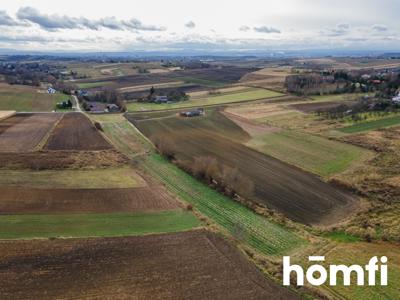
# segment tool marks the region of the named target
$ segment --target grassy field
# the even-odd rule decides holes
[[[153,233],[158,233],[175,232],[188,230],[201,225],[194,215],[189,212],[180,211],[172,211],[145,213],[137,213],[129,214],[125,213],[103,214],[81,214],[35,215],[6,215],[0,216],[0,239],[44,238],[55,237],[103,237],[122,236],[141,235]]]
[[[126,155],[130,156],[135,155],[143,154],[144,149],[149,149],[148,143],[139,135],[132,125],[122,115],[118,115],[114,114],[109,115],[103,114],[105,115],[91,115],[90,117],[94,120],[101,123],[103,129],[105,133],[113,145],[120,151]]]
[[[306,242],[298,236],[287,229],[260,216],[236,202],[222,195],[206,186],[167,161],[159,155],[154,154],[143,161],[143,165],[148,172],[166,184],[167,188],[176,194],[185,201],[193,205],[198,211],[212,220],[216,223],[230,232],[233,236],[264,254],[279,255],[289,252],[295,248],[300,246]]]
[[[355,133],[367,131],[374,130],[385,127],[400,125],[400,116],[394,116],[396,117],[385,118],[372,121],[364,122],[341,128],[337,129],[341,132],[350,134]]]
[[[357,242],[355,243],[340,243],[326,254],[327,264],[335,264],[354,265],[352,264],[366,265],[372,256],[378,256],[378,258],[384,255],[388,257],[388,265],[389,279],[388,286],[379,286],[380,280],[378,275],[377,278],[377,286],[358,286],[354,283],[356,279],[353,277],[351,286],[342,286],[342,278],[338,275],[338,286],[328,287],[326,288],[341,299],[361,299],[365,300],[390,299],[399,299],[399,288],[398,283],[400,280],[400,248],[398,245],[379,243],[376,244]]]
[[[281,130],[283,131],[269,133],[255,137],[245,145],[267,154],[311,172],[323,176],[329,176],[347,169],[352,163],[361,161],[369,156],[369,151],[358,147],[324,138],[314,135],[288,130]]]
[[[37,91],[37,87],[24,86],[12,85],[0,84],[0,110],[11,110],[28,112],[43,111],[53,111],[56,107],[57,102],[65,101],[69,99],[68,95],[58,93],[56,94],[48,94],[44,91],[40,92]]]
[[[277,97],[283,95],[280,93],[264,89],[259,89],[255,88],[251,90],[243,92],[232,93],[224,95],[210,96],[202,98],[198,98],[186,101],[168,104],[144,103],[129,103],[127,104],[129,112],[130,111],[160,110],[167,109],[176,109],[188,107],[204,106],[209,105],[213,105],[246,101]]]
[[[344,93],[346,94],[329,95],[325,95],[313,96],[309,97],[314,100],[319,102],[334,101],[343,101],[354,100],[358,98],[359,97],[369,95],[366,93]]]
[[[37,188],[124,188],[144,186],[145,184],[142,178],[131,169],[127,167],[123,167],[121,168],[115,168],[88,170],[45,170],[41,171],[19,170],[0,170],[0,186],[19,186]]]
[[[106,86],[112,83],[111,81],[98,81],[100,82],[84,83],[79,83],[77,84],[78,88],[82,89],[86,89],[98,87]]]
[[[226,82],[211,80],[203,79],[191,77],[179,77],[177,78],[187,83],[196,84],[211,87],[222,87],[230,83]]]
[[[112,76],[124,76],[136,74],[138,73],[138,68],[142,68],[150,70],[154,68],[158,69],[161,68],[160,63],[145,62],[129,63],[106,63],[82,62],[80,63],[72,63],[67,66],[68,71],[77,72],[79,76],[86,76],[89,78],[104,78]]]

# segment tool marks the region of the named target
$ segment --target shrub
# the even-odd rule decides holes
[[[172,141],[160,135],[157,135],[150,138],[153,142],[159,153],[164,156],[169,160],[173,160],[175,157],[177,151],[175,146]]]
[[[98,122],[95,122],[94,125],[97,130],[102,131],[103,131],[102,125]]]

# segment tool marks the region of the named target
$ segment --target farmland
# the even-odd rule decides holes
[[[39,88],[29,87],[27,86],[11,85],[0,83],[0,110],[12,110],[24,112],[38,112],[47,111],[47,112],[55,110],[57,102],[65,101],[69,99],[69,96],[62,94],[48,94],[43,90],[39,90]]]
[[[364,131],[375,130],[385,127],[400,125],[400,116],[393,116],[395,117],[384,118],[371,121],[357,123],[353,125],[337,129],[339,130],[339,131],[344,133],[351,134],[362,132]]]
[[[181,208],[182,205],[162,188],[156,185],[151,186],[128,188],[106,188],[103,186],[97,189],[84,187],[83,189],[64,188],[60,189],[52,188],[2,187],[0,189],[2,196],[0,207],[1,214],[49,214],[72,213],[103,213],[138,212],[163,211]]]
[[[368,262],[370,258],[376,255],[381,256],[387,256],[390,266],[388,286],[365,286],[361,287],[354,284],[348,287],[345,287],[340,284],[334,287],[328,287],[337,295],[349,299],[364,299],[368,300],[381,299],[396,299],[398,295],[398,285],[396,284],[400,279],[400,267],[399,263],[400,256],[399,245],[395,244],[381,243],[372,244],[368,243],[357,242],[355,243],[341,243],[329,251],[326,255],[329,258],[327,262],[329,264],[346,264],[344,265],[357,264],[364,265]],[[339,283],[343,280],[339,277],[338,281]],[[353,276],[351,280],[356,280]],[[346,256],[342,254],[346,252]]]
[[[175,149],[177,158],[183,161],[192,160],[196,157],[207,156],[213,157],[224,164],[234,166],[255,184],[255,190],[254,201],[263,204],[280,212],[294,220],[307,223],[332,222],[332,218],[337,219],[337,211],[343,217],[344,212],[351,212],[351,207],[355,204],[355,199],[339,190],[321,181],[316,177],[284,163],[269,156],[264,155],[245,146],[240,142],[248,142],[249,136],[234,123],[215,110],[209,110],[206,117],[189,120],[176,117],[141,120],[136,122],[139,129],[147,136],[151,138],[161,132],[180,147]],[[128,118],[135,123],[134,115]]]
[[[66,114],[58,124],[51,134],[44,149],[53,150],[99,150],[110,149],[111,147],[107,141],[102,136],[99,132],[85,115],[78,113],[69,113],[71,114]]]
[[[183,171],[172,165],[159,156],[151,156],[143,163],[146,170],[167,184],[167,187],[186,201],[191,204],[203,214],[228,231],[242,242],[249,245],[264,254],[277,255],[289,252],[305,243],[301,238],[279,225],[265,219],[239,204],[221,195],[215,191],[198,182]]]
[[[113,167],[118,167],[127,163],[127,158],[125,157],[114,149],[109,150],[95,151],[78,151],[74,150],[64,151],[51,151],[43,150],[32,152],[2,152],[0,156],[0,169],[20,169],[43,170],[53,170],[76,169],[84,170],[91,169]]]
[[[250,147],[304,169],[322,176],[328,176],[345,170],[350,167],[352,163],[364,160],[371,156],[368,151],[358,147],[327,139],[319,136],[298,132],[291,130],[280,130],[282,131],[268,133],[254,138],[246,144]]]
[[[46,135],[52,129],[62,116],[61,114],[50,113],[48,114],[42,113],[40,114],[19,114],[6,119],[0,122],[0,151],[5,152],[16,152],[31,151],[35,149]]]
[[[81,89],[88,89],[93,88],[106,86],[112,82],[109,81],[98,81],[100,82],[86,83],[80,83],[76,86]]]
[[[133,88],[140,86],[148,85],[148,89],[153,85],[166,84],[175,82],[179,82],[184,85],[189,84],[195,84],[207,87],[220,87],[227,84],[235,83],[248,72],[254,70],[253,68],[247,68],[228,66],[230,67],[214,68],[179,70],[168,72],[162,72],[138,74],[134,74],[123,76],[115,76],[96,78],[79,79],[75,84],[83,84],[101,82],[107,82],[107,86],[120,89],[123,88]]]
[[[152,233],[170,232],[174,232],[186,230],[199,226],[199,222],[191,213],[179,210],[174,211],[143,213],[134,213],[130,214],[124,213],[92,214],[68,214],[46,215],[4,215],[0,217],[0,239],[42,238],[57,237],[90,237],[94,236],[105,237],[121,236],[140,235]]]
[[[144,180],[131,169],[126,167],[121,168],[112,168],[92,170],[44,170],[38,171],[16,170],[0,170],[0,186],[15,186],[37,188],[125,188],[140,187],[145,185]]]
[[[26,56],[27,63],[0,64],[11,74],[10,68],[19,69],[17,76],[4,76],[3,80],[34,84],[23,71],[31,68],[39,69],[42,89],[54,81],[53,86],[78,95],[85,101],[104,106],[110,103],[127,104],[127,113],[48,112],[44,107],[38,112],[0,112],[0,298],[37,299],[71,298],[200,299],[361,299],[396,298],[399,291],[395,284],[400,277],[399,250],[400,177],[398,173],[400,157],[400,132],[397,112],[392,104],[385,102],[391,110],[371,111],[374,92],[395,92],[366,79],[353,84],[362,73],[353,72],[349,78],[330,67],[368,66],[369,61],[329,58],[306,59],[267,57],[226,58],[204,57],[194,59],[167,57],[149,61],[145,58],[105,58],[67,59],[54,66],[51,61],[38,65]],[[389,255],[389,287],[327,286],[282,288],[282,255],[290,255],[294,262],[306,266],[309,255],[326,255],[326,263],[364,264],[373,255]],[[356,103],[365,108],[360,123],[344,105],[336,115],[320,110],[333,110],[342,104],[351,106]],[[311,95],[319,81],[336,87],[333,95]],[[160,95],[170,95],[175,99],[185,99],[185,92],[190,100],[160,104],[146,102]],[[204,106],[204,113],[185,118],[180,112]],[[16,94],[30,91],[40,95],[40,88],[14,86]],[[300,75],[299,83],[285,78]],[[388,79],[381,74],[372,74],[382,81]],[[88,90],[86,96],[79,92],[76,88]],[[296,91],[296,84],[306,89]],[[373,91],[365,98],[365,90]]]
[[[142,103],[128,103],[128,110],[131,111],[156,110],[171,109],[199,106],[205,106],[222,104],[263,99],[272,98],[282,96],[280,93],[268,90],[255,88],[248,91],[240,91],[233,93],[229,93],[221,95],[209,96],[202,98],[195,98],[191,100],[180,102],[168,104]]]
[[[70,63],[66,66],[69,71],[76,72],[79,77],[85,77],[98,79],[105,78],[112,76],[123,76],[134,75],[138,73],[139,68],[151,70],[160,70],[161,67],[159,63],[86,63],[80,62],[82,63]],[[164,69],[162,70],[168,71],[168,69]]]
[[[265,254],[272,254],[285,253],[306,243],[297,234],[290,233],[288,229],[267,220],[248,209],[213,190],[190,176],[158,155],[154,154],[146,158],[138,157],[136,151],[137,145],[133,146],[129,152],[129,144],[123,145],[117,140],[118,149],[124,149],[126,154],[134,158],[143,169],[154,178],[164,183],[169,191],[178,196],[184,201],[194,206],[198,211],[229,232],[246,244]],[[131,139],[141,140],[140,136],[136,130],[131,126],[120,126],[120,128],[124,128],[125,136],[130,136]],[[118,124],[125,122],[114,115],[108,118],[100,117],[103,121],[102,125],[106,128],[107,123],[112,124],[113,120]],[[142,140],[142,147],[148,147],[147,142]],[[105,131],[112,138],[112,131]],[[99,119],[98,115],[95,119]]]
[[[219,236],[205,231],[192,231],[188,232],[138,237],[92,239],[73,239],[50,241],[4,241],[0,243],[0,266],[6,270],[0,274],[0,293],[7,298],[18,294],[19,298],[31,297],[45,299],[52,299],[62,297],[74,298],[81,297],[123,298],[127,296],[142,299],[173,299],[180,298],[193,299],[206,297],[210,299],[225,298],[267,299],[271,297],[283,300],[300,298],[270,280],[265,278],[229,243]]]

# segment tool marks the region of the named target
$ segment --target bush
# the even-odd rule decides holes
[[[102,131],[103,131],[102,125],[98,122],[95,122],[94,125],[97,130]]]
[[[175,159],[176,151],[177,153],[176,148],[172,141],[164,137],[159,135],[156,135],[150,138],[153,142],[159,153],[164,156],[169,160],[171,160]]]
[[[225,165],[220,165],[215,158],[206,156],[195,157],[193,162],[179,160],[175,162],[180,168],[191,174],[198,179],[204,181],[209,184],[212,184],[219,191],[231,197],[238,195],[245,197],[251,197],[254,195],[255,187],[254,183],[248,178],[242,174],[241,174],[239,170]]]

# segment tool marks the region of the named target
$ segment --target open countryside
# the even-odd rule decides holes
[[[396,18],[390,16],[400,8],[394,1],[377,5],[370,0],[329,3],[285,0],[267,4],[254,1],[233,3],[168,1],[165,5],[150,0],[140,3],[116,0],[112,3],[70,0],[59,7],[35,0],[23,5],[4,0],[0,14],[1,39],[0,52],[0,299],[270,299],[285,300],[298,299],[355,300],[400,299],[400,87],[400,46]],[[345,274],[338,272],[338,284],[297,286],[293,272],[290,286],[283,286],[283,256],[290,256],[291,262],[308,269],[310,256],[326,256],[322,266],[337,264],[365,266],[372,256],[387,256],[389,285],[357,286],[357,272],[350,273],[351,286],[344,286]]]

